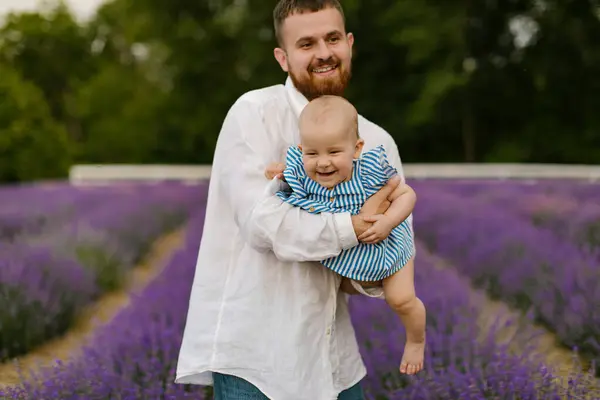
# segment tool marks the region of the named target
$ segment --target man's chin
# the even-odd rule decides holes
[[[343,96],[348,82],[348,78],[344,79],[339,71],[337,74],[329,76],[314,76],[317,74],[311,74],[310,79],[306,79],[300,80],[291,75],[292,80],[297,90],[305,96],[310,101],[318,97],[325,95],[330,95]]]

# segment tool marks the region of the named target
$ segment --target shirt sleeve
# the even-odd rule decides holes
[[[350,213],[329,213],[313,214],[284,202],[276,196],[277,191],[282,190],[282,186],[278,180],[267,181],[264,176],[264,170],[267,164],[279,158],[278,149],[280,144],[270,138],[264,122],[265,118],[259,106],[241,98],[231,107],[224,121],[216,147],[211,178],[217,181],[222,200],[228,204],[242,236],[250,246],[259,251],[272,251],[278,259],[285,261],[317,261],[337,255],[343,250],[355,246],[358,242],[352,224]]]
[[[288,149],[285,164],[286,166],[283,175],[290,190],[281,191],[277,193],[278,197],[291,204],[295,204],[291,200],[291,198],[298,199],[303,199],[307,196],[307,192],[304,186],[306,176],[305,173],[302,162],[302,154],[297,146],[292,146]]]

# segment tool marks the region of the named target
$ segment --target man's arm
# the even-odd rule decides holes
[[[279,259],[289,261],[319,261],[339,254],[343,249],[350,248],[358,244],[355,226],[349,213],[331,213],[313,214],[284,202],[273,195],[278,189],[277,181],[267,181],[264,176],[265,165],[279,157],[276,138],[271,138],[264,125],[260,109],[252,103],[242,100],[234,104],[225,119],[218,141],[211,179],[217,180],[224,200],[229,203],[235,221],[244,239],[254,248],[260,251],[273,251]],[[364,230],[369,226],[363,220]]]

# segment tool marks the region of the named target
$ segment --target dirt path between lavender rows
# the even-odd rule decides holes
[[[140,264],[132,270],[121,290],[105,294],[98,300],[86,308],[70,330],[62,336],[51,340],[29,353],[18,358],[18,368],[14,360],[0,365],[0,387],[19,384],[21,380],[19,373],[19,368],[28,376],[30,370],[37,371],[42,367],[52,366],[57,358],[64,361],[74,357],[99,326],[111,320],[117,313],[128,305],[131,295],[139,292],[161,272],[175,251],[179,249],[184,244],[185,229],[181,228],[158,239],[153,245],[149,253]]]
[[[553,373],[560,380],[560,384],[564,387],[568,387],[568,379],[581,370],[582,366],[587,369],[589,365],[575,354],[559,344],[558,340],[555,335],[539,325],[533,324],[524,317],[522,313],[511,308],[503,302],[490,299],[486,293],[471,286],[474,299],[481,307],[481,311],[478,317],[478,324],[481,329],[481,340],[493,329],[497,331],[496,342],[500,344],[507,344],[510,351],[517,355],[527,349],[531,349],[532,341],[534,355],[540,359]],[[590,374],[586,373],[582,375],[589,389],[589,399],[600,399],[600,381]],[[437,268],[446,269],[455,268],[448,261],[428,251],[424,244],[420,243],[420,248],[426,251],[434,262]]]

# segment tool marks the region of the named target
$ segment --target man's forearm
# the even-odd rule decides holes
[[[338,255],[342,250],[356,246],[358,242],[350,213],[329,213],[313,214],[285,202],[273,195],[275,188],[271,188],[271,195],[268,191],[264,197],[256,203],[240,225],[240,231],[246,242],[259,251],[273,251],[277,258],[284,261],[318,261]]]

